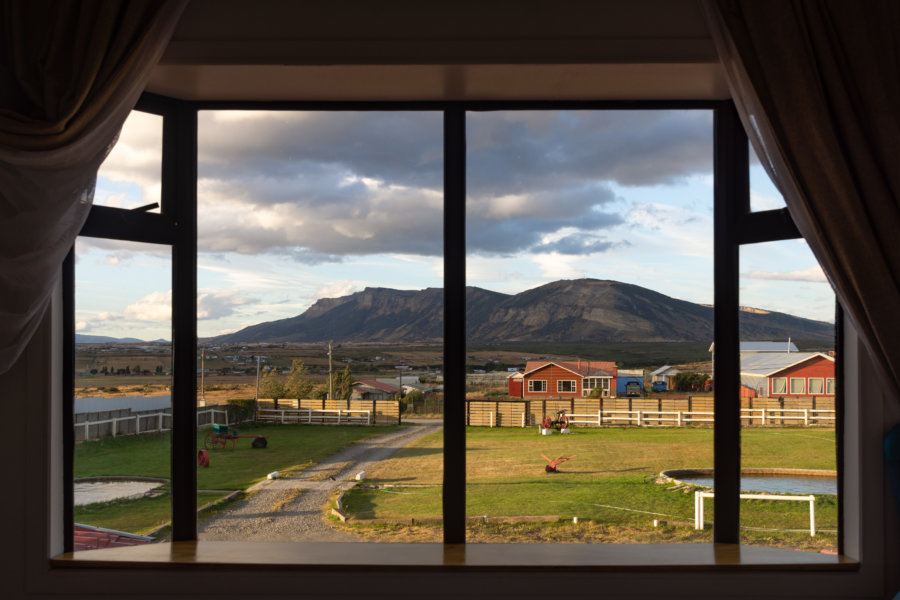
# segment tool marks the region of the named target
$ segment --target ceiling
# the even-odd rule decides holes
[[[309,2],[278,0],[191,0],[162,59],[151,76],[148,91],[185,99],[206,100],[507,100],[722,99],[730,95],[698,0],[558,0],[554,1],[459,0],[445,3],[399,0],[337,0]]]

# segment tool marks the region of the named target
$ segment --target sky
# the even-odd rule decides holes
[[[442,286],[442,121],[438,112],[277,112],[225,111],[201,112],[199,122],[198,239],[198,334],[204,337],[235,331],[247,325],[298,315],[320,298],[343,296],[371,286],[410,289]],[[712,115],[710,111],[509,111],[467,114],[467,284],[512,294],[557,280],[590,277],[640,285],[682,300],[712,304]],[[76,331],[84,334],[153,339],[170,338],[171,252],[165,247],[80,237],[76,247]],[[833,322],[834,298],[829,285],[803,240],[745,246],[741,253],[741,304]],[[159,201],[162,118],[134,112],[98,175],[95,203],[128,208]],[[784,201],[756,161],[751,166],[751,201],[754,211],[782,207]]]

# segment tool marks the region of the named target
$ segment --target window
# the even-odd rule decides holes
[[[771,379],[772,385],[772,394],[776,395],[787,394],[787,379],[783,377],[775,377]]]
[[[528,385],[528,392],[547,392],[547,380],[529,380]]]
[[[819,395],[824,393],[824,380],[821,378],[809,378],[809,382],[808,382],[810,395]]]
[[[790,393],[795,395],[804,394],[806,393],[806,386],[805,388],[806,380],[803,378],[790,378]]]
[[[206,352],[197,353],[197,276],[196,197],[191,191],[195,185],[197,116],[204,104],[173,102],[174,111],[163,118],[176,120],[178,128],[164,128],[163,152],[172,156],[163,162],[162,208],[160,215],[139,215],[138,220],[147,227],[131,225],[118,211],[114,219],[101,219],[102,211],[93,211],[84,235],[103,229],[112,237],[145,241],[148,235],[173,248],[173,287],[171,294],[174,357],[173,372],[173,432],[172,436],[173,540],[196,540],[197,521],[194,483],[196,476],[196,356],[206,356]],[[737,268],[728,257],[739,243],[753,243],[753,232],[765,231],[765,236],[792,237],[792,230],[754,227],[754,214],[740,212],[730,220],[722,215],[722,206],[735,202],[741,191],[725,193],[724,184],[747,167],[746,156],[729,144],[716,144],[719,159],[715,161],[716,217],[708,216],[717,231],[715,295],[716,315],[727,315],[716,322],[716,419],[716,542],[736,543],[739,529],[737,504],[739,476],[740,406],[730,400],[727,390],[739,390],[738,335]],[[434,265],[443,268],[445,334],[442,357],[445,391],[449,399],[465,397],[466,348],[464,327],[452,327],[464,319],[466,306],[466,261],[465,182],[466,120],[470,118],[463,105],[444,105],[444,133],[443,223],[445,236],[442,256]],[[444,542],[465,543],[466,493],[464,402],[448,402],[444,418],[443,450],[444,480],[442,512]],[[544,267],[572,266],[570,250],[599,251],[607,247],[605,240],[586,237],[563,227],[559,237],[535,234],[532,240],[549,258]],[[720,140],[743,140],[731,103],[696,103],[708,113],[717,113],[716,138]],[[488,195],[496,200],[490,207],[492,218],[504,223],[503,210],[510,210],[510,199],[502,194]],[[610,389],[609,378],[592,377],[585,381],[585,389]],[[499,241],[474,228],[467,233],[488,248]],[[541,198],[538,208],[550,215],[559,207],[551,196]],[[557,393],[575,393],[577,380],[558,380]],[[573,203],[583,203],[597,191],[589,186],[578,190]],[[548,392],[547,380],[529,380],[528,392]],[[494,137],[479,138],[475,127],[469,138],[471,145],[497,143]],[[528,114],[526,126],[542,129],[542,114]],[[786,393],[786,378],[772,379],[773,392]],[[365,176],[345,182],[355,186],[378,186]],[[667,215],[648,215],[647,230],[652,229],[653,220]],[[285,213],[275,210],[270,216],[274,221],[284,217]],[[178,194],[181,204],[173,205],[166,200]],[[740,240],[735,233],[738,223],[742,223]],[[602,222],[608,215],[590,214]],[[354,230],[354,234],[364,237],[370,232]],[[406,216],[397,210],[393,218]],[[521,233],[511,229],[510,237]],[[322,206],[335,207],[323,200]],[[478,265],[488,269],[489,262]]]
[[[574,393],[576,390],[576,380],[557,380],[557,392],[564,393]]]
[[[835,378],[826,378],[826,394],[831,395],[835,395]]]

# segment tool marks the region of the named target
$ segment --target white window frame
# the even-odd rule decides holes
[[[547,380],[539,380],[533,379],[528,381],[528,392],[547,392]],[[541,383],[541,389],[535,389],[535,385],[533,385],[537,383]]]
[[[772,395],[778,395],[787,394],[788,387],[787,378],[783,377],[771,377],[771,383]],[[780,392],[777,388],[778,383],[781,383],[783,387]]]
[[[577,393],[577,380],[557,380],[557,393]],[[566,390],[562,389],[562,385],[567,383],[571,385],[571,390]]]
[[[824,378],[819,377],[817,378],[812,377],[808,379],[807,384],[807,388],[809,395],[825,395],[825,383]],[[819,382],[820,386],[820,391],[813,391],[813,382]]]
[[[792,395],[806,395],[806,379],[802,377],[791,377],[789,385],[789,393]],[[795,382],[799,382],[803,386],[801,391],[798,392],[794,390],[794,386]]]
[[[826,378],[825,387],[825,395],[835,395],[835,378]]]

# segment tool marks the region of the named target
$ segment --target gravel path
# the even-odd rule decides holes
[[[324,517],[323,509],[336,489],[349,489],[356,474],[389,457],[398,450],[419,438],[439,430],[440,424],[423,424],[396,432],[361,441],[291,478],[264,481],[250,488],[251,495],[243,501],[199,525],[199,540],[234,541],[268,541],[349,542],[358,541],[355,536],[333,528]]]

